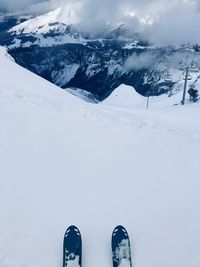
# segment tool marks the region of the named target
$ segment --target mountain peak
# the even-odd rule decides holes
[[[145,99],[142,95],[138,94],[132,86],[129,86],[122,84],[112,92],[110,96],[103,101],[104,104],[112,105],[117,106],[130,107],[143,106],[145,101]]]
[[[75,25],[79,24],[78,13],[80,6],[76,5],[66,5],[61,7],[60,7],[55,10],[39,16],[31,19],[12,28],[11,31],[16,33],[17,34],[24,33],[26,34],[31,33],[44,34],[52,30],[56,29],[56,28],[58,24],[69,25]]]

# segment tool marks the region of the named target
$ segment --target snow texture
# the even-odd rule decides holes
[[[130,262],[125,259],[122,259],[121,263],[120,263],[119,267],[130,267]]]
[[[136,92],[133,87],[124,85],[120,85],[117,89],[115,89],[109,97],[103,101],[103,104],[114,106],[124,107],[144,109],[147,107],[147,97],[144,97]],[[149,100],[149,107],[152,108],[172,107],[173,105],[177,105],[181,103],[183,92],[178,90],[175,94],[171,96],[167,94],[165,94],[158,96],[150,97]],[[187,102],[189,102],[189,96],[187,96]]]
[[[200,153],[200,103],[181,105],[160,104],[169,97],[161,98],[157,107],[150,105],[149,111],[137,103],[131,106],[100,104],[89,104],[24,69],[13,62],[4,49],[0,47],[0,127],[0,210],[1,214],[0,227],[0,267],[45,267],[62,266],[62,245],[64,232],[69,225],[76,224],[82,232],[84,265],[90,267],[110,267],[112,263],[110,241],[113,228],[119,224],[125,225],[129,233],[134,257],[134,267],[200,267],[200,261],[200,193],[199,165]]]
[[[67,267],[80,267],[79,262],[79,256],[75,256],[75,257],[72,255],[72,259],[74,257],[74,259],[72,260],[68,260],[68,262]]]
[[[127,239],[123,239],[119,245],[114,252],[115,262],[116,260],[119,264],[119,267],[123,267],[127,266],[131,267],[130,265],[130,261],[131,257],[130,252],[129,240]]]
[[[78,64],[72,64],[70,65],[63,66],[63,69],[59,71],[61,72],[54,71],[52,74],[53,78],[54,78],[55,84],[59,84],[61,86],[65,85],[68,82],[73,78],[74,78],[75,75],[80,65]]]
[[[61,7],[60,7],[55,10],[43,15],[36,17],[22,23],[14,27],[13,27],[11,31],[15,32],[17,34],[21,33],[23,31],[24,34],[31,33],[44,34],[48,32],[50,31],[48,30],[57,30],[65,32],[66,27],[64,26],[69,25],[75,25],[80,22],[79,21],[77,17],[78,9],[79,9],[79,5],[73,5],[73,9],[69,3],[68,5]]]

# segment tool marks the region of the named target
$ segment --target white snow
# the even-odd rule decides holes
[[[125,262],[129,262],[130,257],[131,259],[130,250],[129,243],[128,239],[123,239],[119,245],[115,250],[113,254],[114,254],[115,259],[116,259],[121,262],[120,267],[122,264],[122,266],[124,265],[122,263],[124,258]],[[130,266],[130,263],[129,264]]]
[[[78,14],[81,7],[80,3],[74,4],[73,5],[69,3],[67,5],[60,7],[55,10],[48,13],[26,21],[12,28],[10,31],[19,34],[23,31],[24,34],[32,33],[43,34],[49,32],[50,29],[53,30],[65,31],[66,27],[64,26],[69,25],[75,25],[79,23]]]
[[[119,267],[130,267],[130,265],[129,261],[125,260],[127,259],[122,259],[121,263],[120,263]]]
[[[29,47],[33,45],[39,45],[40,47],[44,47],[57,45],[77,43],[82,43],[80,44],[84,45],[88,42],[78,33],[73,33],[69,32],[68,26],[76,26],[80,24],[79,18],[79,12],[81,8],[81,4],[77,3],[72,5],[69,2],[68,4],[58,8],[55,10],[40,16],[35,17],[15,26],[8,31],[12,33],[18,35],[14,39],[12,44],[7,47],[11,49],[18,47]],[[27,36],[31,36],[35,33],[36,40],[32,42],[28,41],[23,43],[17,38],[21,34],[26,34]],[[46,35],[44,35],[52,31],[55,33],[59,33],[59,35],[54,37]]]
[[[103,101],[103,105],[104,104],[116,106],[127,107],[137,107],[137,106],[141,107],[145,107],[145,97],[144,97],[136,92],[133,87],[124,85],[120,85],[117,89],[114,90],[108,98]]]
[[[78,97],[85,101],[92,103],[97,103],[100,101],[96,98],[95,97],[92,93],[91,93],[79,88],[66,88],[65,90],[74,95],[77,97]]]
[[[56,45],[69,44],[74,44],[81,43],[82,45],[86,45],[86,40],[80,36],[69,35],[69,34],[62,36],[49,37],[45,37],[41,34],[37,34],[37,39],[33,42],[28,41],[24,43],[22,43],[20,39],[16,38],[14,38],[13,42],[10,46],[9,44],[8,47],[9,49],[13,49],[19,47],[30,47],[34,45],[38,45],[41,47],[48,47]]]
[[[113,91],[109,97],[102,102],[102,103],[110,106],[114,106],[125,107],[143,109],[147,108],[147,101],[148,101],[147,97],[145,97],[136,92],[133,87],[125,85],[120,85],[118,88]],[[172,107],[181,103],[183,95],[183,92],[179,90],[174,95],[170,96],[167,94],[161,95],[159,96],[149,97],[149,103],[148,105],[150,109],[158,109],[166,107]],[[187,95],[186,100],[186,102],[189,102],[189,95]]]
[[[141,267],[200,267],[200,214],[200,196],[199,192],[200,184],[199,174],[200,170],[200,107],[199,103],[184,106],[152,107],[148,110],[144,108],[90,104],[86,103],[15,64],[6,54],[4,49],[0,48],[0,208],[0,267],[45,267],[62,266],[62,243],[65,230],[71,224],[77,225],[80,229],[83,239],[83,254],[84,266],[108,267],[112,265],[110,242],[112,230],[119,223],[127,228],[131,241],[134,266]]]
[[[79,64],[73,64],[69,65],[63,66],[63,70],[62,68],[59,72],[54,71],[53,73],[52,71],[52,76],[54,79],[56,85],[62,86],[69,82],[72,78],[74,78],[75,75],[77,71],[80,66]]]
[[[76,256],[74,260],[69,260],[68,263],[68,267],[80,267],[79,262],[79,256]]]

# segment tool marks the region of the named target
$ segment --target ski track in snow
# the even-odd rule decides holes
[[[199,173],[200,145],[199,104],[166,108],[149,109],[116,107],[103,104],[99,105],[86,103],[18,66],[5,56],[5,51],[0,48],[0,62],[2,75],[0,81],[0,212],[0,267],[49,267],[62,266],[62,245],[64,232],[71,223],[79,227],[83,240],[83,266],[108,267],[112,265],[110,240],[113,228],[118,224],[124,225],[128,230],[132,246],[133,266],[142,267],[200,267],[200,218]]]
[[[155,114],[155,110],[151,111],[152,110],[136,110],[128,108],[110,107],[106,107],[108,108],[104,108],[99,112],[102,112],[103,117],[107,117],[108,121],[113,120],[117,123],[121,123],[128,127],[132,128],[136,131],[147,128],[153,130],[158,130],[166,132],[171,132],[174,134],[196,139],[197,141],[200,139],[199,126],[197,122],[200,118],[199,114],[194,114],[194,123],[192,128],[187,128],[186,126],[191,123],[191,116],[187,116],[187,109],[182,111],[180,107],[176,108],[175,106],[171,112],[171,117],[169,117],[171,111],[167,110],[159,110],[159,114]]]

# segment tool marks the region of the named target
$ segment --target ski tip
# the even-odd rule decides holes
[[[70,234],[68,233],[73,233],[78,236],[81,236],[80,232],[78,228],[79,227],[74,226],[76,225],[72,225],[68,227],[65,233],[64,237],[66,237]]]
[[[124,226],[120,225],[119,225],[115,227],[112,234],[112,237],[115,237],[117,235],[121,235],[122,237],[122,235],[128,238],[129,238],[128,233]]]

